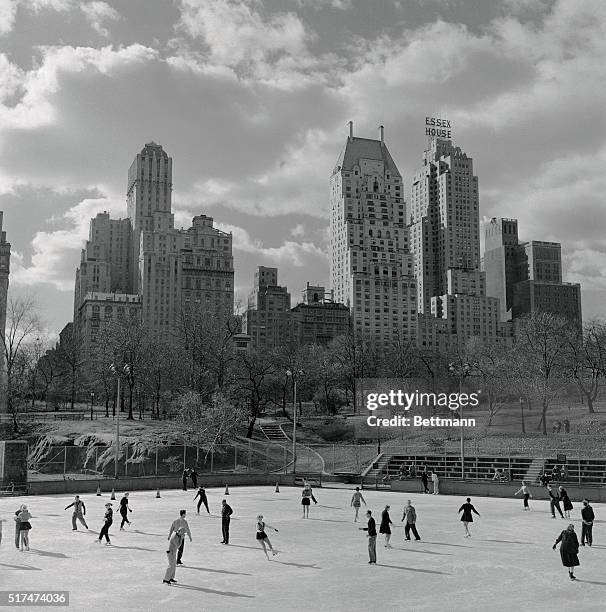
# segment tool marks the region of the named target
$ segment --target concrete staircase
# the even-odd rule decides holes
[[[287,442],[290,440],[284,432],[279,424],[275,423],[267,423],[265,424],[259,424],[259,428],[262,433],[269,441],[274,442],[280,442],[282,443]]]
[[[536,484],[538,479],[539,475],[543,473],[544,469],[545,461],[544,459],[534,459],[525,474],[523,480],[531,484]]]

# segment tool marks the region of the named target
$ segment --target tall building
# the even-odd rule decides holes
[[[380,346],[396,339],[403,341],[414,340],[416,336],[416,290],[413,272],[413,257],[409,250],[409,242],[402,177],[384,141],[384,129],[380,127],[378,140],[353,137],[353,122],[349,123],[349,135],[332,173],[330,181],[330,286],[336,302],[345,304],[350,308],[354,332],[375,340]]]
[[[4,339],[6,323],[7,299],[9,282],[10,266],[10,249],[11,245],[6,241],[6,233],[3,229],[3,211],[0,211],[0,333]],[[0,411],[6,410],[6,378],[4,354],[3,348],[0,344],[0,376]]]
[[[483,261],[486,278],[486,295],[499,299],[500,321],[507,321],[512,319],[513,305],[513,288],[516,283],[528,278],[528,256],[524,247],[519,243],[518,234],[518,223],[516,219],[493,218],[485,226],[485,249]]]
[[[522,245],[525,251],[527,260],[527,279],[540,282],[558,283],[562,282],[561,243],[538,241],[534,240]]]

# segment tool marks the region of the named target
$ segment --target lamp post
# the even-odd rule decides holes
[[[90,416],[91,422],[93,419],[93,411],[95,392],[93,391],[92,390],[90,394],[91,400],[91,409]]]
[[[293,381],[293,441],[292,445],[293,463],[293,473],[296,473],[296,438],[297,416],[297,374],[302,375],[305,373],[301,370],[296,371],[288,369],[285,374],[289,377],[292,377]]]
[[[115,479],[119,478],[118,477],[119,445],[120,431],[119,432],[120,411],[121,375],[127,375],[130,371],[130,367],[127,363],[121,368],[115,364],[110,364],[110,370],[113,375],[117,376],[117,396],[116,419],[115,446]]]
[[[471,368],[469,363],[466,362],[462,364],[449,363],[449,372],[453,375],[458,377],[459,387],[459,402],[462,391],[462,385],[464,378],[469,375]],[[460,428],[460,445],[461,467],[461,477],[464,481],[465,475],[465,468],[464,464],[465,458],[465,447],[463,423],[463,406],[459,403],[458,412],[459,410]]]

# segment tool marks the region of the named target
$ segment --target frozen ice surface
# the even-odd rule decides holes
[[[157,500],[154,491],[130,492],[132,526],[120,532],[118,506],[122,491],[116,493],[114,524],[110,531],[113,547],[95,544],[109,493],[82,495],[87,508],[86,519],[93,531],[71,530],[71,494],[0,499],[0,518],[4,519],[3,538],[0,548],[0,590],[70,590],[70,611],[217,610],[394,611],[479,611],[572,609],[576,610],[606,610],[606,505],[594,504],[597,520],[594,529],[594,548],[581,548],[577,582],[570,581],[552,544],[569,520],[551,519],[547,501],[531,501],[532,512],[523,512],[521,499],[472,498],[480,515],[471,526],[472,538],[466,538],[457,511],[465,498],[366,490],[362,492],[379,525],[381,510],[389,503],[394,524],[391,549],[385,549],[383,535],[377,536],[377,566],[368,565],[366,536],[358,527],[365,526],[363,505],[360,512],[362,522],[354,525],[350,489],[313,489],[319,504],[311,504],[309,520],[302,520],[301,489],[284,487],[276,494],[273,487],[232,487],[227,500],[234,510],[229,546],[222,545],[220,511],[224,488],[207,488],[211,514],[196,515],[193,491],[165,490]],[[163,585],[169,527],[181,508],[186,508],[194,542],[185,541],[184,565],[177,568],[178,586]],[[22,502],[33,512],[30,553],[15,550],[13,513]],[[256,516],[261,513],[280,533],[267,532],[279,555],[268,562],[255,538]],[[416,508],[421,542],[405,542],[401,510],[409,497]],[[574,500],[573,521],[580,539],[580,502]]]

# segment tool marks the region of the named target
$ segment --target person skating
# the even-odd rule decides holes
[[[21,512],[25,506],[21,505],[19,509],[15,513],[14,517],[15,525],[15,546],[18,551],[20,544],[20,520],[19,516]]]
[[[187,483],[189,471],[186,467],[183,471],[182,476],[182,489],[185,491],[187,491]]]
[[[31,513],[28,510],[26,505],[23,505],[19,514],[20,542],[20,551],[23,552],[24,550],[29,551],[29,532],[31,529],[31,523],[29,522],[32,517]]]
[[[592,535],[593,523],[595,519],[595,515],[592,507],[587,499],[583,499],[583,506],[581,510],[582,526],[581,545],[585,547],[585,540],[591,548],[593,539]]]
[[[560,499],[557,491],[554,491],[551,485],[547,485],[547,491],[550,498],[550,507],[552,518],[556,519],[555,513],[556,508],[559,514],[562,519],[564,518],[560,505]]]
[[[181,528],[184,528],[187,535],[189,536],[190,542],[192,542],[192,538],[190,529],[186,519],[185,518],[186,514],[186,510],[182,509],[180,512],[180,517],[173,522],[170,529],[169,534],[167,539],[170,540],[172,534]],[[182,565],[182,557],[184,549],[185,538],[183,538],[178,549],[176,564],[178,565]]]
[[[359,510],[361,506],[362,501],[366,507],[366,503],[361,492],[360,491],[359,487],[356,487],[355,491],[352,496],[350,506],[354,507],[355,513],[354,522],[358,521]]]
[[[82,525],[88,530],[88,527],[84,517],[86,513],[85,503],[81,499],[80,501],[79,495],[76,495],[74,501],[65,508],[65,510],[69,509],[70,507],[74,508],[72,516],[72,530],[77,530],[77,525],[76,521],[79,520]]]
[[[106,546],[112,545],[109,536],[109,529],[113,523],[113,511],[112,504],[109,502],[105,504],[106,510],[104,516],[104,523],[97,539],[96,542],[100,543],[104,536],[106,540]]]
[[[129,505],[129,498],[128,500],[129,492],[125,492],[123,497],[120,501],[120,507],[119,511],[122,518],[120,528],[122,532],[124,529],[124,524],[126,523],[130,526],[131,522],[128,519],[128,512],[133,512]]]
[[[222,501],[221,518],[222,516],[222,532],[223,540],[220,542],[223,544],[229,544],[229,538],[230,518],[233,513],[232,509],[227,503],[224,498]]]
[[[573,505],[571,501],[567,492],[563,486],[559,486],[558,491],[560,499],[562,502],[565,518],[571,519],[570,512],[573,508]]]
[[[304,487],[301,493],[302,496],[301,501],[303,512],[302,518],[309,518],[309,509],[311,501],[311,488]]]
[[[434,470],[432,473],[431,477],[433,485],[433,494],[435,495],[439,494],[439,478],[437,472]]]
[[[366,513],[367,521],[368,519],[367,527],[359,529],[367,532],[368,542],[369,564],[376,564],[376,543],[377,535],[375,519],[372,516],[371,510],[367,510]]]
[[[420,478],[422,482],[424,489],[424,493],[426,494],[430,493],[428,486],[429,476],[426,466],[421,473]]]
[[[207,495],[204,486],[201,484],[194,498],[194,502],[198,498],[197,510],[197,514],[200,514],[200,507],[203,503],[209,515],[210,513],[208,504]]]
[[[380,525],[379,532],[380,533],[385,535],[385,547],[391,548],[390,542],[391,534],[391,530],[390,526],[392,522],[389,515],[390,506],[386,505],[382,513],[381,521]]]
[[[466,498],[466,502],[459,508],[458,512],[463,512],[460,520],[464,523],[465,533],[464,537],[471,537],[468,527],[469,523],[473,522],[472,512],[479,516],[480,515],[471,503],[471,498]]]
[[[532,495],[529,488],[523,480],[520,489],[514,493],[514,495],[523,494],[523,505],[524,511],[529,511],[530,509],[528,501]]]
[[[192,482],[193,488],[197,488],[198,486],[197,481],[198,483],[198,475],[194,468],[190,468],[190,477]]]
[[[421,539],[416,528],[416,512],[415,508],[411,504],[411,500],[407,500],[407,504],[404,508],[404,514],[403,512],[402,522],[406,519],[405,530],[405,539],[410,540],[410,532],[411,530],[417,542]]]
[[[256,540],[260,543],[265,554],[268,560],[270,560],[269,555],[267,549],[267,545],[272,552],[272,555],[274,556],[278,553],[273,548],[271,543],[265,531],[265,528],[273,529],[277,533],[279,533],[278,529],[272,527],[268,524],[263,521],[263,515],[257,515],[256,536]]]
[[[574,568],[580,565],[578,557],[579,544],[577,536],[574,530],[574,526],[571,522],[566,530],[562,531],[556,540],[552,548],[556,549],[557,544],[561,542],[560,549],[560,554],[563,566],[567,568],[570,580],[576,580],[574,573]]]
[[[169,544],[169,548],[166,552],[168,561],[168,567],[164,575],[163,583],[170,585],[177,582],[175,579],[176,567],[177,564],[176,559],[177,552],[185,538],[186,528],[182,527],[176,530],[170,539]]]
[[[311,485],[307,480],[305,477],[303,480],[303,484],[304,488],[309,489],[310,496],[312,501],[317,505],[317,501],[313,493],[313,490]]]

